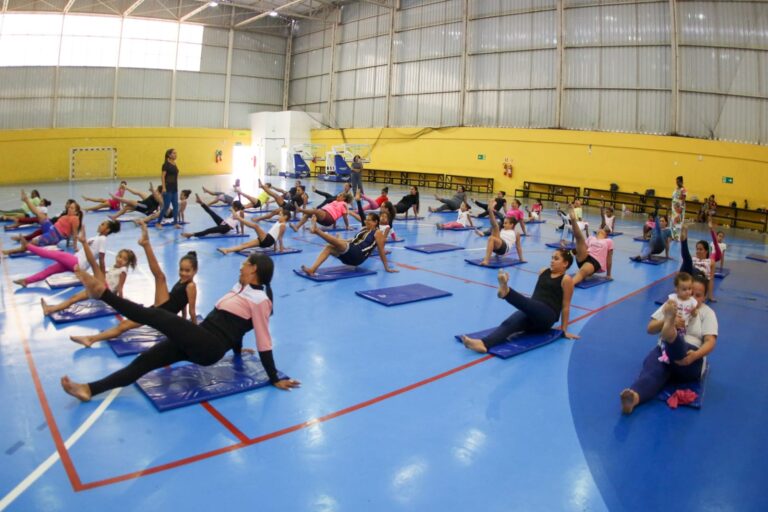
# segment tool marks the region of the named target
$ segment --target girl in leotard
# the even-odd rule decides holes
[[[269,329],[269,320],[272,313],[273,295],[270,287],[275,265],[267,255],[253,254],[242,264],[238,281],[227,294],[222,297],[200,325],[196,325],[160,308],[147,308],[117,296],[89,274],[78,269],[77,273],[90,297],[102,300],[124,316],[138,323],[149,325],[168,337],[138,356],[127,366],[100,380],[84,384],[73,381],[67,376],[62,377],[61,384],[64,391],[81,401],[89,401],[94,396],[109,390],[131,384],[150,371],[182,361],[187,361],[204,366],[216,364],[230,349],[238,356],[253,349],[243,349],[243,336],[252,329],[255,333],[256,345],[261,362],[273,386],[285,390],[299,387],[301,382],[291,379],[281,379],[275,364],[272,351],[272,340]]]
[[[138,242],[144,250],[150,270],[154,278],[155,288],[153,307],[167,311],[175,315],[181,312],[183,318],[189,318],[192,323],[197,323],[196,305],[197,289],[194,279],[198,269],[197,255],[194,251],[190,251],[180,259],[178,273],[179,279],[169,291],[166,277],[159,264],[155,255],[149,238],[147,225],[141,224],[141,236]],[[97,342],[115,338],[127,331],[143,325],[131,320],[125,319],[116,326],[95,335],[85,336],[70,336],[71,340],[84,346],[89,347]]]
[[[330,256],[334,256],[346,265],[359,266],[369,257],[374,248],[377,248],[381,260],[387,272],[398,272],[398,270],[388,265],[385,247],[385,235],[379,228],[379,215],[375,213],[369,213],[365,218],[365,227],[361,230],[350,240],[341,239],[324,232],[317,227],[316,220],[313,216],[311,232],[319,236],[328,243],[323,249],[314,263],[309,267],[302,265],[301,269],[309,275],[313,275],[326,259]],[[357,204],[360,217],[364,216],[359,196],[360,192],[358,190]]]
[[[257,234],[257,239],[248,241],[242,244],[232,247],[216,249],[224,255],[256,247],[263,248],[274,247],[275,253],[284,251],[283,238],[289,218],[289,214],[281,208],[277,210],[278,216],[278,221],[274,223],[268,232],[263,230],[258,223],[249,221],[245,219],[240,220],[243,224],[255,230]]]
[[[119,198],[123,197],[125,193],[127,185],[127,181],[121,181],[118,188],[110,198],[96,198],[88,197],[83,195],[82,197],[84,201],[98,203],[93,206],[85,208],[85,211],[97,211],[103,209],[108,209],[114,211],[118,211],[120,208],[120,203]]]
[[[107,288],[111,290],[121,298],[123,295],[123,289],[127,276],[128,269],[135,269],[137,264],[137,259],[135,253],[129,249],[123,249],[118,252],[116,256],[115,263],[112,267],[103,272],[88,242],[85,237],[84,231],[81,231],[81,236],[79,239],[82,244],[82,249],[89,266],[94,272],[94,277],[105,282]],[[87,300],[89,295],[84,291],[79,291],[61,303],[54,305],[48,305],[43,297],[40,300],[44,315],[48,316],[53,313],[64,310],[78,302]]]
[[[529,298],[508,287],[509,274],[500,269],[498,273],[498,296],[519,310],[503,321],[492,333],[480,339],[464,336],[460,337],[466,347],[477,352],[484,353],[494,346],[506,342],[509,337],[517,333],[534,333],[548,331],[560,317],[562,335],[569,339],[578,339],[579,336],[568,332],[570,306],[574,286],[573,281],[566,272],[574,260],[572,255],[564,249],[556,249],[552,256],[549,268],[543,269],[540,273],[532,296]]]
[[[230,207],[231,214],[224,220],[219,216],[196,194],[196,201],[209,215],[216,224],[214,227],[197,232],[186,232],[181,234],[185,238],[190,238],[194,237],[201,238],[211,234],[225,234],[234,229],[239,233],[242,229],[242,224],[244,207],[240,201],[235,200]]]
[[[487,212],[491,223],[491,233],[487,244],[485,256],[480,265],[488,265],[490,262],[491,254],[495,254],[498,257],[508,255],[515,247],[519,261],[524,261],[520,239],[517,235],[515,229],[516,221],[514,217],[504,217],[502,229],[499,229],[497,218],[490,207]]]

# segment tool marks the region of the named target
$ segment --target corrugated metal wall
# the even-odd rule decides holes
[[[278,35],[255,32],[233,31],[231,54],[231,69],[228,94],[227,68],[230,36],[228,29],[205,27],[199,72],[155,69],[99,67],[0,67],[0,129],[67,127],[196,127],[250,129],[248,114],[259,111],[277,111],[282,110],[287,37]]]
[[[364,2],[343,7],[337,23],[300,22],[294,37],[289,100],[290,108],[329,113],[330,124],[341,127],[390,126],[444,126],[457,125],[544,128],[548,127],[657,134],[674,134],[766,144],[768,137],[768,2],[661,0],[400,0],[392,21],[388,10]]]

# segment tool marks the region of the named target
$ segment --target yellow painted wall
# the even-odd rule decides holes
[[[244,145],[251,145],[251,133],[247,130],[240,131],[209,129],[168,128],[120,128],[108,129],[95,128],[91,129],[52,129],[0,131],[0,184],[21,183],[31,183],[69,179],[69,149],[75,147],[117,147],[119,178],[160,175],[165,152],[168,148],[176,148],[178,155],[177,164],[182,175],[224,174],[232,172],[232,149],[238,142]],[[215,163],[215,152],[218,148],[223,151],[223,162]]]
[[[527,181],[561,184],[592,188],[608,189],[611,183],[618,183],[621,191],[642,193],[652,187],[660,197],[669,197],[674,189],[676,175],[683,175],[689,194],[702,198],[714,192],[720,205],[735,200],[742,206],[744,199],[748,199],[751,207],[768,206],[768,147],[676,137],[558,130],[533,130],[490,128],[392,129],[346,129],[343,134],[340,130],[316,130],[312,132],[312,143],[325,144],[329,150],[332,145],[346,143],[375,145],[368,168],[442,173],[494,178],[496,189],[511,192]],[[513,161],[514,175],[512,179],[502,176],[502,162],[508,155]],[[733,184],[721,183],[724,176],[733,177]],[[478,154],[485,154],[485,160],[478,160]]]

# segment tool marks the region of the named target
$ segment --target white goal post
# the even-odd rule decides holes
[[[78,147],[74,148],[70,148],[70,181],[79,180],[95,180],[106,179],[113,180],[117,178],[117,149],[113,147]]]

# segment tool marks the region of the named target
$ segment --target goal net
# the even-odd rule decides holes
[[[117,178],[117,149],[110,147],[81,147],[81,148],[70,148],[70,180],[89,180],[112,179]]]

